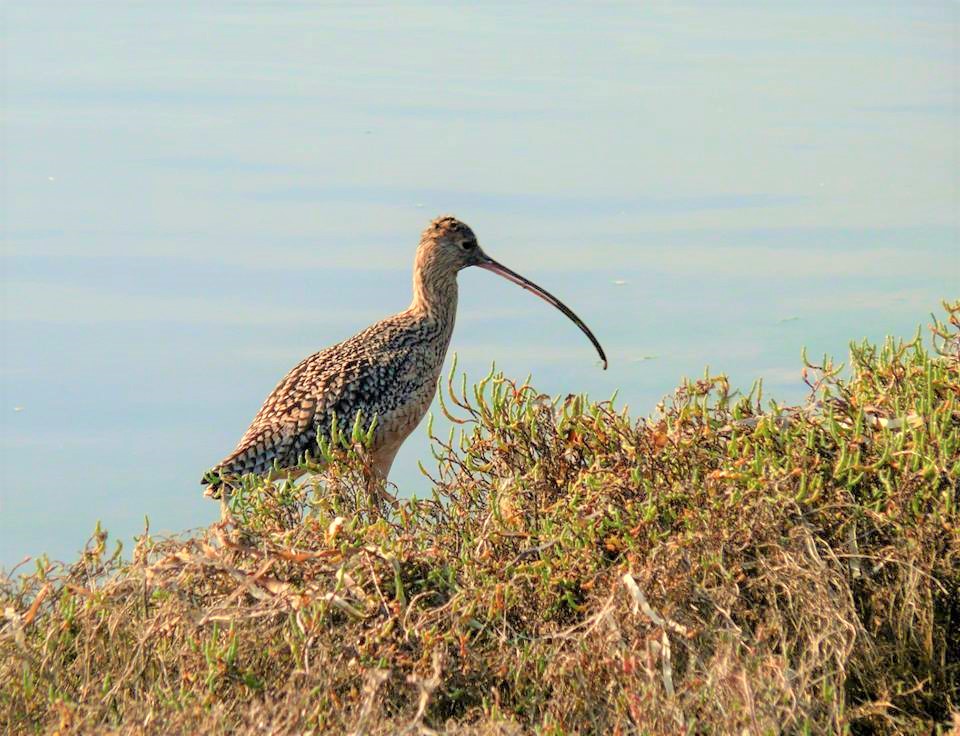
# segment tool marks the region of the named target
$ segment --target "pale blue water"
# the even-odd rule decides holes
[[[845,355],[848,338],[911,333],[944,298],[960,296],[957,3],[476,3],[173,2],[8,0],[2,7],[2,395],[0,399],[0,564],[8,567],[28,553],[72,557],[98,520],[122,538],[137,532],[148,514],[154,530],[178,530],[207,523],[218,514],[196,483],[202,472],[230,449],[275,381],[301,358],[408,304],[410,263],[420,229],[435,215],[451,211],[473,226],[487,252],[561,296],[597,333],[610,355],[610,371],[600,371],[590,345],[570,323],[532,296],[484,271],[462,274],[460,316],[452,347],[471,377],[483,376],[492,360],[517,378],[531,372],[542,391],[610,396],[616,388],[637,414],[647,413],[683,376],[724,369],[742,387],[762,376],[771,395],[800,400],[799,349]],[[430,455],[423,427],[406,443],[392,475],[404,495],[427,490],[415,462]]]

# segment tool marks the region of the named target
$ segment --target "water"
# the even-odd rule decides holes
[[[953,3],[638,3],[326,4],[311,2],[172,2],[9,0],[3,7],[3,240],[0,563],[8,568],[28,553],[72,557],[99,518],[113,534],[128,539],[149,515],[154,530],[178,530],[207,523],[218,515],[197,484],[202,472],[231,448],[276,380],[301,358],[408,304],[411,256],[420,230],[432,216],[451,211],[473,226],[487,252],[561,296],[597,333],[610,355],[610,371],[600,371],[590,345],[570,322],[527,293],[483,271],[462,273],[460,315],[452,346],[471,377],[483,376],[492,360],[511,376],[532,374],[542,391],[608,397],[616,389],[637,414],[645,413],[685,375],[723,369],[742,387],[763,376],[769,395],[800,400],[799,350],[845,356],[848,338],[911,334],[944,297],[958,297],[958,6]],[[427,490],[415,462],[430,455],[423,427],[407,441],[392,475],[404,495]]]

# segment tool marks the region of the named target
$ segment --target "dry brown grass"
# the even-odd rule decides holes
[[[129,561],[107,552],[105,534],[96,533],[82,559],[67,567],[40,561],[32,574],[4,581],[0,590],[0,726],[11,732],[235,733],[718,734],[947,732],[960,707],[960,354],[960,304],[950,306],[931,355],[920,343],[855,346],[846,379],[829,365],[808,368],[812,402],[796,410],[760,406],[756,395],[733,397],[721,376],[684,384],[656,416],[635,422],[608,402],[593,404],[578,396],[556,403],[496,375],[470,393],[448,387],[446,405],[465,431],[461,440],[437,441],[433,499],[404,502],[399,509],[371,508],[362,491],[363,450],[347,441],[328,451],[337,461],[308,485],[273,487],[251,481],[235,496],[226,520],[191,538],[140,539]]]

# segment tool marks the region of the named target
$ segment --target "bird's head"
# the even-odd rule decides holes
[[[417,255],[418,264],[430,269],[454,274],[466,267],[482,264],[486,257],[479,245],[476,237],[471,228],[464,223],[451,216],[441,216],[432,221],[422,233]]]
[[[472,229],[464,223],[451,216],[441,216],[431,222],[423,232],[417,252],[415,271],[415,286],[418,278],[428,281],[449,279],[453,281],[460,270],[474,265],[490,271],[533,293],[562,312],[584,332],[596,349],[606,370],[607,360],[601,345],[586,324],[571,310],[558,299],[541,287],[491,258],[482,250]]]

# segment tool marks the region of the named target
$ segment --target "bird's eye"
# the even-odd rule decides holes
[[[478,244],[474,241],[465,241],[460,243],[460,247],[465,251],[469,251],[475,248]]]

